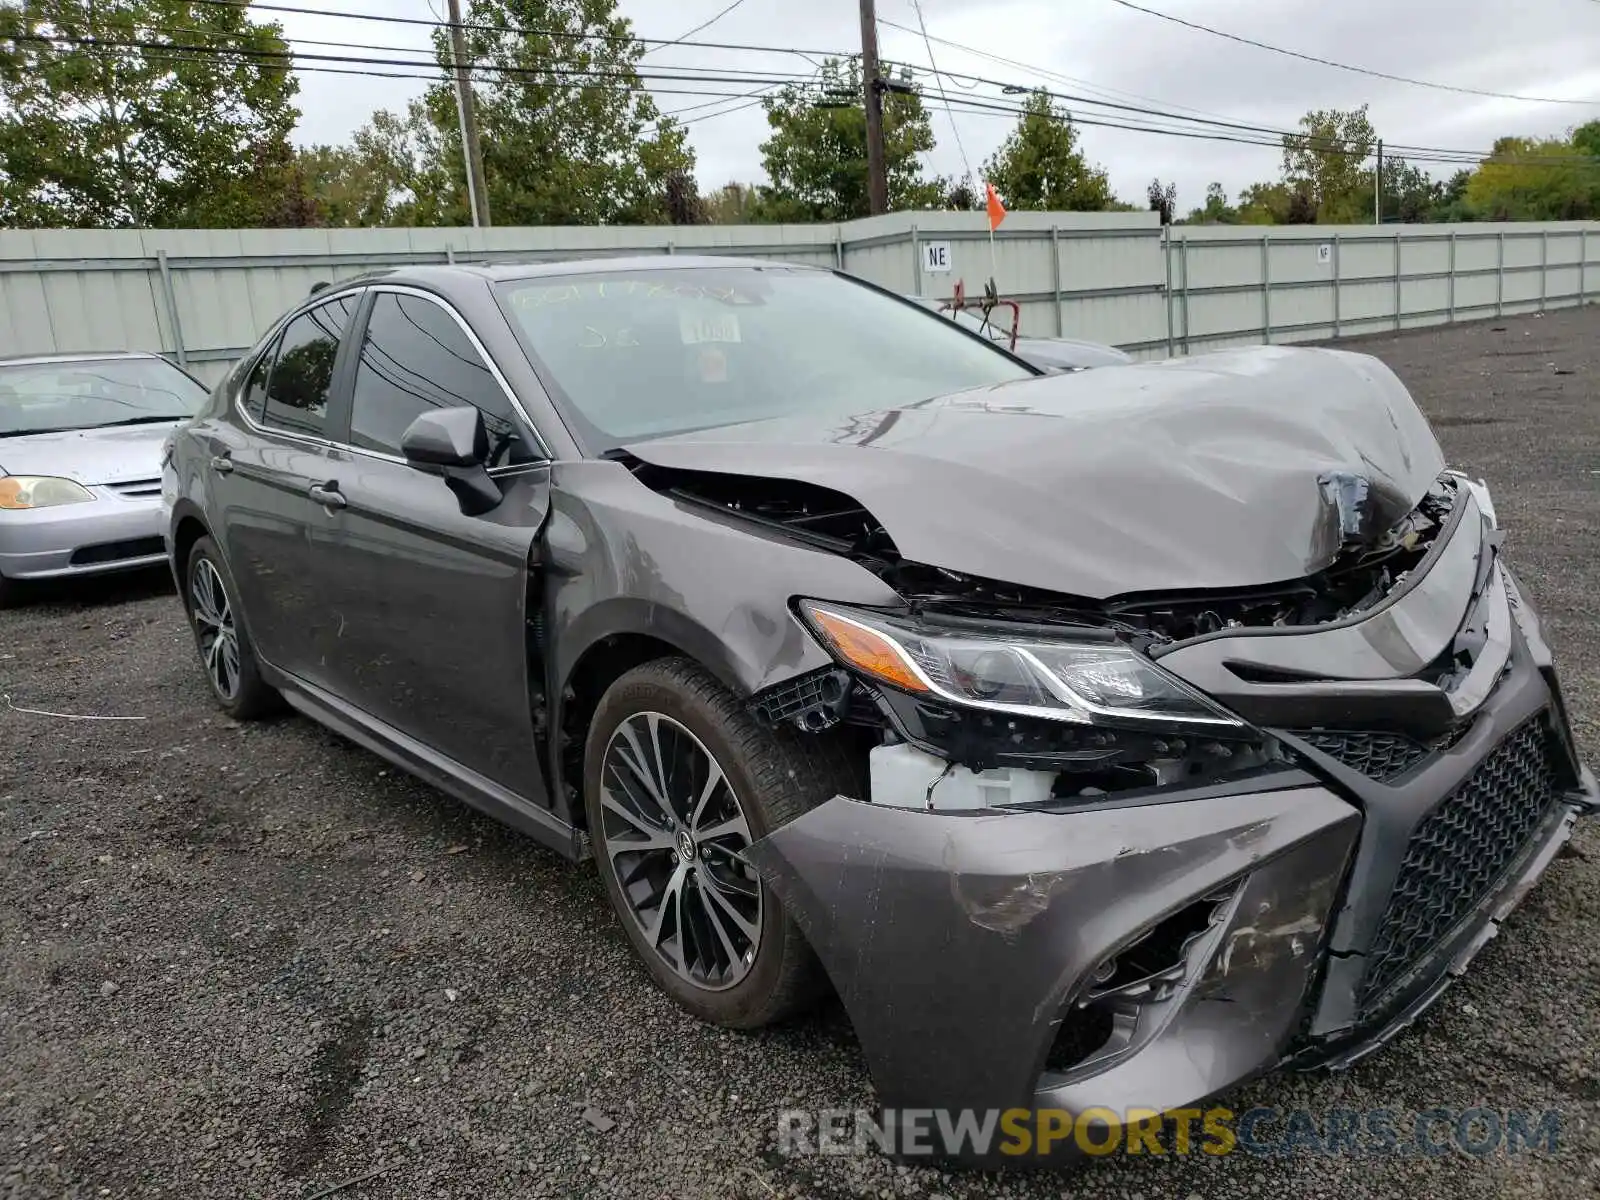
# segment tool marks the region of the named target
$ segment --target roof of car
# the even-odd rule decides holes
[[[155,359],[166,362],[162,355],[146,351],[108,350],[103,351],[61,352],[46,354],[0,356],[0,366],[33,365],[60,363],[101,361],[119,359]]]
[[[604,272],[728,268],[751,268],[822,269],[805,264],[741,257],[709,255],[657,254],[533,261],[410,266],[377,271],[346,279],[316,293],[318,297],[328,297],[346,287],[369,285],[379,282],[442,287],[472,279],[494,282]]]

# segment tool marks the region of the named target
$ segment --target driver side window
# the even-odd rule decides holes
[[[482,413],[491,448],[490,466],[536,461],[538,456],[519,426],[504,390],[480,352],[448,310],[419,294],[380,291],[375,297],[358,360],[353,387],[350,442],[355,447],[398,456],[404,431],[418,415],[439,409],[473,405]]]

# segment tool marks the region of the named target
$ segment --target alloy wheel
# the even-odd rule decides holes
[[[202,660],[212,685],[226,702],[237,698],[240,684],[240,665],[238,639],[230,601],[220,574],[209,558],[200,558],[195,562],[190,581],[191,607]]]
[[[670,717],[653,711],[628,716],[612,734],[603,757],[600,804],[602,823],[599,839],[631,916],[643,932],[648,946],[679,976],[701,989],[719,991],[735,986],[750,972],[759,949],[763,912],[762,888],[743,854],[753,839],[745,812],[717,760],[690,730]]]

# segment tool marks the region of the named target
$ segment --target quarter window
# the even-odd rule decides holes
[[[266,384],[276,349],[276,340],[263,352],[250,369],[241,394],[241,403],[248,414],[258,422],[263,419],[266,396]]]
[[[267,425],[318,436],[325,432],[326,411],[340,339],[354,310],[355,297],[343,297],[312,309],[293,319],[284,329],[266,385],[263,419]]]
[[[491,465],[532,461],[537,457],[514,418],[505,392],[482,356],[453,316],[440,305],[418,295],[381,291],[375,296],[354,378],[350,441],[354,447],[397,455],[405,429],[423,412],[471,405],[482,412],[492,448]]]

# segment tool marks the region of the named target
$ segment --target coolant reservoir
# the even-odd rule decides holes
[[[1055,777],[1053,773],[1001,767],[976,773],[905,744],[875,747],[869,754],[871,799],[874,804],[939,811],[963,811],[1042,802],[1049,798]]]

